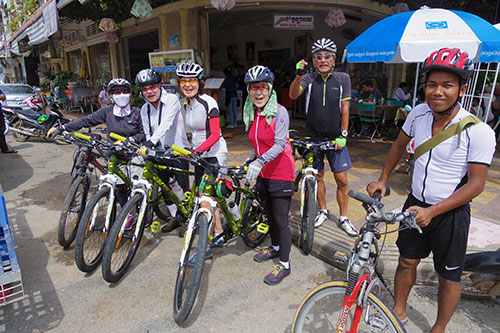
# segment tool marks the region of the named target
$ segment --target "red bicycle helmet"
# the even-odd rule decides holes
[[[467,52],[463,52],[456,48],[442,48],[442,49],[435,51],[427,58],[425,60],[422,66],[422,74],[427,75],[432,70],[443,70],[450,71],[458,75],[464,82],[470,76],[473,70],[473,66],[472,62],[469,58]]]

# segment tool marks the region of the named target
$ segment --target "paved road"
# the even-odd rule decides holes
[[[8,144],[21,152],[17,155],[0,155],[0,182],[4,190],[17,253],[21,265],[26,297],[22,300],[0,308],[0,331],[5,332],[190,332],[288,332],[295,312],[304,295],[315,286],[328,280],[344,278],[343,272],[312,256],[304,256],[293,246],[291,255],[292,273],[281,285],[270,287],[261,281],[272,267],[271,263],[256,263],[251,259],[255,252],[249,249],[238,238],[223,249],[215,249],[214,259],[207,261],[200,294],[193,314],[185,327],[177,327],[172,316],[172,303],[178,256],[182,247],[181,239],[174,235],[153,236],[148,232],[128,273],[120,283],[110,285],[102,279],[100,269],[91,274],[82,274],[73,263],[73,248],[64,251],[57,243],[57,224],[59,213],[67,188],[67,182],[73,148],[39,141],[16,143],[9,134]],[[500,323],[497,318],[500,308],[499,302],[463,300],[450,326],[450,332],[500,332]],[[436,315],[436,289],[431,286],[419,286],[412,291],[409,332],[428,331]],[[246,147],[232,145],[229,138],[230,151],[242,152]]]

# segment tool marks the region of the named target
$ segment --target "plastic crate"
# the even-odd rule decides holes
[[[0,184],[0,256],[2,265],[0,268],[0,307],[23,297],[24,293],[22,282],[20,266],[15,252],[14,245],[8,219],[3,191]]]

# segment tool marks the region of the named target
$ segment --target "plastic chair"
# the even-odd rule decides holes
[[[370,138],[371,142],[375,143],[374,136],[375,138],[376,134],[379,138],[381,135],[379,131],[379,125],[382,119],[381,117],[376,115],[376,104],[362,104],[358,103],[358,108],[359,118],[362,126],[365,124],[371,124],[374,128]]]

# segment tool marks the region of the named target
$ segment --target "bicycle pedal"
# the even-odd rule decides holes
[[[154,233],[159,233],[161,229],[161,225],[159,221],[154,221],[151,225],[151,232]]]
[[[336,263],[343,264],[348,260],[347,256],[344,252],[336,251],[334,255],[334,259]]]
[[[260,233],[264,234],[268,233],[269,229],[269,225],[265,223],[259,223],[257,226],[257,231]]]

